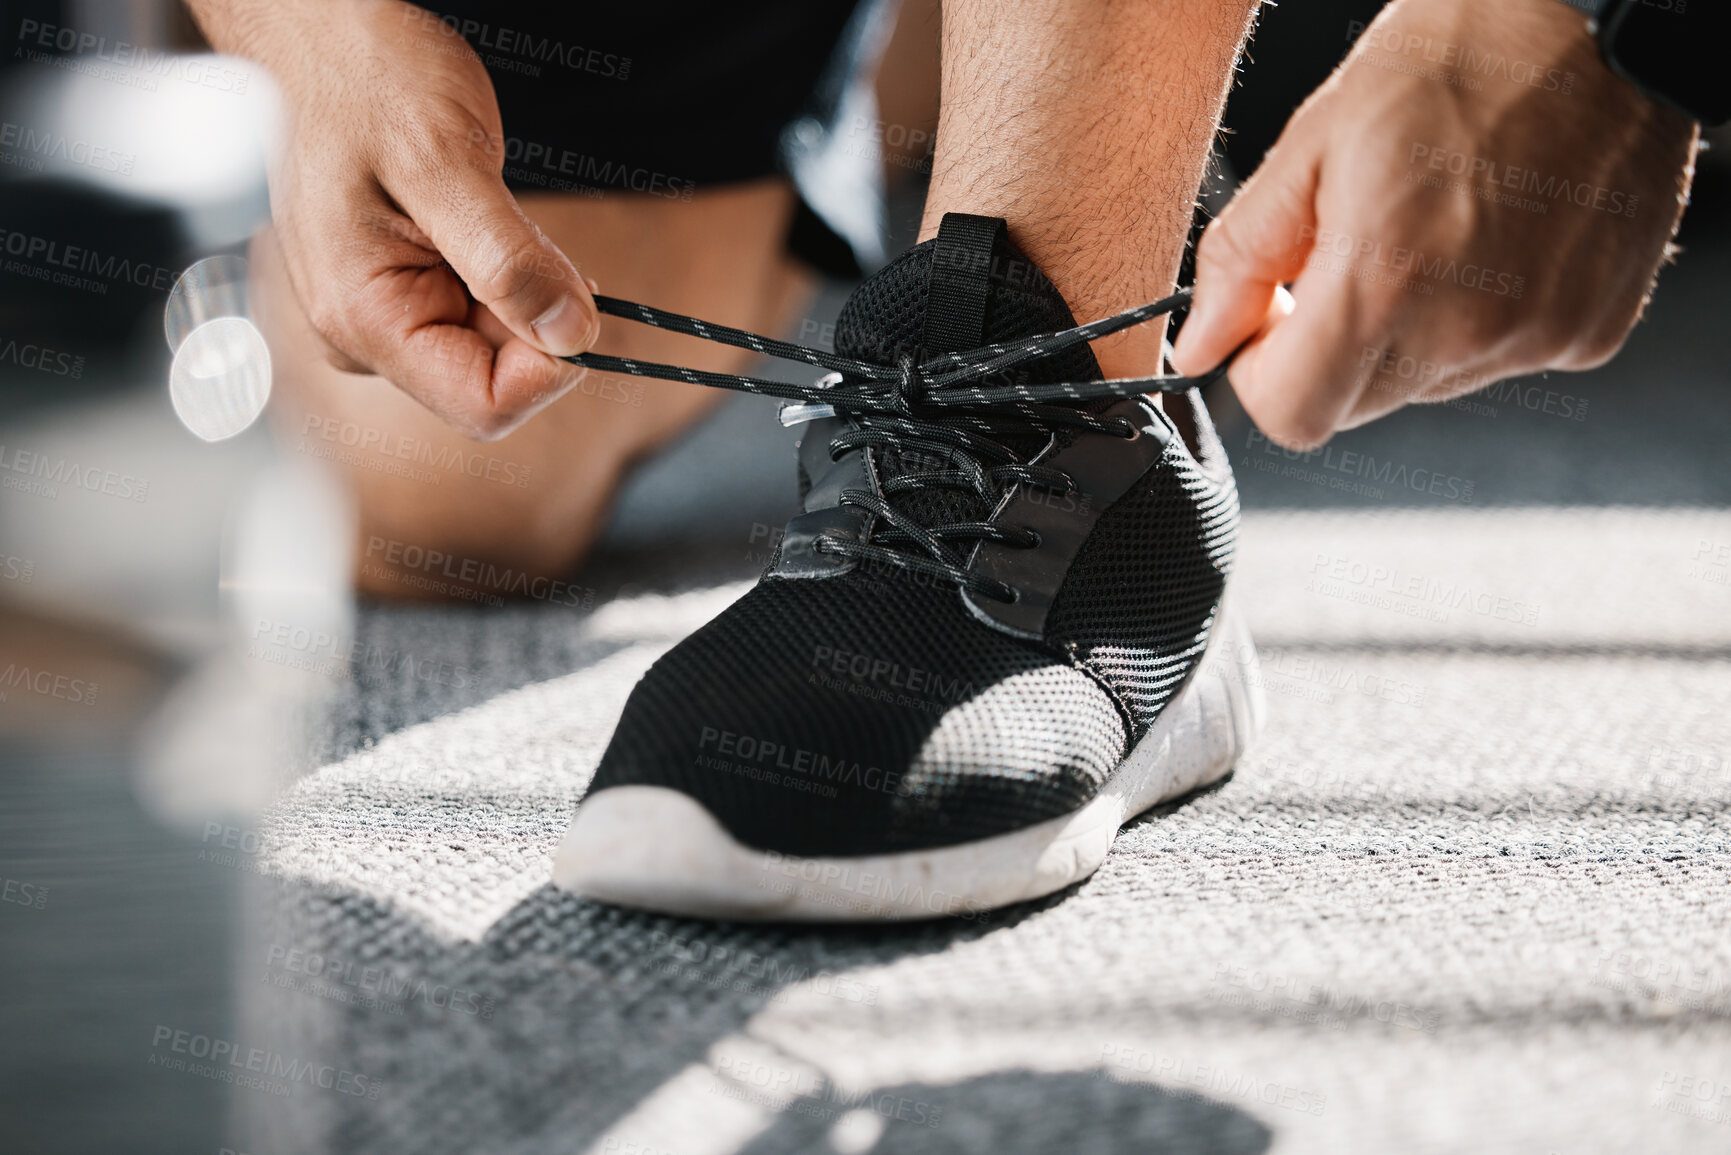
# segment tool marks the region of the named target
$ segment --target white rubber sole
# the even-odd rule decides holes
[[[1230,598],[1224,603],[1199,669],[1088,804],[1070,814],[1025,829],[960,845],[886,855],[806,858],[752,849],[736,841],[710,813],[686,794],[664,787],[624,786],[603,791],[583,801],[555,857],[552,880],[562,888],[602,901],[671,914],[729,920],[859,922],[964,916],[1047,895],[1092,874],[1103,861],[1121,824],[1148,809],[1227,775],[1260,728],[1265,711],[1254,645]]]

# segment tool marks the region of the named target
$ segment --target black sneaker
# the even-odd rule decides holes
[[[755,588],[656,662],[636,687],[554,863],[555,883],[599,900],[670,913],[733,919],[876,920],[963,914],[1049,894],[1094,872],[1126,818],[1225,776],[1257,728],[1262,713],[1253,646],[1226,593],[1239,512],[1228,460],[1191,381],[1160,378],[1110,396],[1084,338],[1058,291],[1008,240],[1002,220],[949,214],[936,239],[913,248],[854,292],[837,323],[837,356],[805,360],[862,366],[821,388],[785,389],[798,417],[814,414],[798,453],[804,512],[789,522],[775,559]],[[670,315],[612,301],[615,312],[666,327]],[[627,363],[628,370],[722,383],[710,375]],[[1164,411],[1137,394],[1178,383]],[[734,341],[784,356],[790,347],[754,338]],[[1182,296],[1141,309],[1138,320],[1172,307]]]

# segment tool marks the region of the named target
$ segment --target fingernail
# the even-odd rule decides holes
[[[583,279],[590,290],[592,294],[599,293],[600,289],[598,282],[594,279],[585,275]]]
[[[532,329],[537,339],[546,351],[555,356],[568,356],[583,350],[595,327],[596,319],[573,299],[568,297],[561,299],[532,323]]]

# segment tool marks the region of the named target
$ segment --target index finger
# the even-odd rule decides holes
[[[1174,347],[1174,365],[1182,372],[1196,376],[1215,367],[1264,325],[1278,288],[1300,274],[1315,230],[1318,171],[1305,140],[1278,145],[1258,171],[1206,231],[1197,250],[1194,305]]]
[[[364,343],[372,367],[457,430],[477,440],[493,440],[508,434],[582,379],[583,368],[543,353],[519,337],[494,327],[492,340],[483,330],[480,305],[472,301],[462,283],[446,265],[423,268],[398,267],[376,273],[357,295],[354,329]]]

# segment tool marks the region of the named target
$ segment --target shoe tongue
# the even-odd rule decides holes
[[[842,309],[836,326],[836,352],[880,364],[894,365],[901,354],[920,348],[929,356],[1071,328],[1077,323],[1059,291],[998,229],[990,247],[945,246],[942,269],[938,268],[939,247],[948,236],[916,245],[858,287]],[[1101,369],[1086,344],[1017,367],[1008,375],[1027,383],[1098,380]],[[976,317],[967,311],[969,303],[983,296],[983,309]]]
[[[891,366],[905,353],[920,350],[925,357],[1071,328],[1077,323],[1059,291],[1008,239],[1000,220],[949,214],[937,239],[914,246],[857,288],[843,308],[837,321],[835,347],[839,354]],[[923,524],[983,520],[991,510],[971,491],[930,488],[901,496],[896,504]],[[1022,363],[1003,374],[1003,379],[1028,384],[1099,380],[1103,375],[1090,349],[1084,343],[1049,357]],[[929,459],[879,450],[877,460],[882,478],[936,468]],[[1046,438],[1037,434],[1003,441],[1025,458],[1042,448]]]

